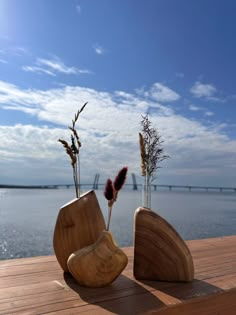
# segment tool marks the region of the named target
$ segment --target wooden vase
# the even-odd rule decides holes
[[[97,241],[102,232],[105,228],[105,222],[95,192],[92,190],[85,193],[79,198],[73,200],[62,207],[59,212],[54,230],[53,245],[56,257],[62,269],[66,272],[68,272],[67,261],[70,255],[74,252]]]
[[[126,266],[128,262],[128,259],[124,252],[118,247],[113,238],[111,233],[107,231],[103,231],[100,236],[98,240],[93,244],[77,251],[71,254],[67,262],[68,268],[70,272],[79,284],[86,287],[103,287],[108,285],[114,281],[120,274]]]
[[[191,281],[194,276],[194,267],[191,254],[186,244],[174,228],[169,223],[150,209],[141,207],[135,210],[134,227],[134,263],[133,270],[135,278],[141,280],[179,281]]]

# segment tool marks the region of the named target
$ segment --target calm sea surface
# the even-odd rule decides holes
[[[59,209],[63,205],[74,198],[74,189],[69,189],[0,189],[0,259],[5,259],[53,254],[52,240],[54,227]],[[184,239],[194,239],[230,235],[236,234],[236,193],[232,192],[199,192],[195,191],[191,192],[185,191],[154,191],[152,194],[152,208],[172,224]],[[121,246],[128,246],[133,244],[133,217],[135,209],[141,205],[141,191],[131,191],[123,189],[119,194],[117,202],[114,204],[111,224],[110,228],[117,242]],[[102,191],[97,190],[96,194],[106,219],[107,216],[107,204]]]

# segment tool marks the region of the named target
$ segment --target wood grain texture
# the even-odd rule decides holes
[[[171,281],[191,281],[194,276],[194,268],[191,254],[185,242],[171,225],[159,215],[149,209],[140,207],[135,211],[134,226],[134,275],[136,279]]]
[[[79,284],[83,286],[90,287],[102,287],[106,286],[110,284],[119,276],[126,266],[128,262],[128,259],[124,252],[118,247],[113,238],[111,233],[107,231],[103,231],[98,240],[93,244],[89,246],[83,248],[71,254],[67,262],[68,268],[70,272]]]
[[[73,200],[62,207],[59,212],[54,230],[53,243],[54,251],[61,268],[68,273],[67,261],[70,255],[74,252],[97,241],[101,233],[105,228],[105,222],[95,192],[92,190],[85,193],[79,198]]]

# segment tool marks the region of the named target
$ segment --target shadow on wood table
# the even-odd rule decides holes
[[[133,314],[147,313],[157,309],[161,310],[166,308],[169,305],[176,305],[181,303],[185,300],[189,300],[189,299],[222,292],[220,288],[200,280],[195,280],[189,283],[164,282],[154,281],[136,281],[135,279],[131,279],[123,275],[121,275],[109,286],[102,288],[86,288],[78,285],[71,275],[67,273],[64,273],[64,278],[67,285],[78,294],[81,299],[82,300],[90,305],[98,306],[109,312],[116,314],[128,315]]]
[[[125,315],[136,314],[149,311],[153,309],[157,309],[162,308],[160,307],[165,305],[147,289],[141,284],[121,274],[111,285],[103,288],[86,288],[78,285],[71,275],[67,273],[64,273],[64,278],[67,285],[79,295],[82,300],[89,304],[93,304],[115,314],[120,314]]]

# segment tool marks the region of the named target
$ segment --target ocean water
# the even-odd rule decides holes
[[[57,215],[61,206],[74,198],[74,189],[0,189],[0,259],[9,259],[14,258],[47,255],[53,254],[52,237]],[[224,192],[176,191],[152,191],[152,209],[171,223],[185,240],[231,235],[236,234],[236,193],[232,192]],[[133,191],[126,189],[120,191],[116,204],[114,204],[110,228],[117,242],[121,246],[129,246],[133,245],[133,220],[135,209],[141,205],[141,191]],[[104,197],[102,190],[96,190],[97,197],[105,218],[107,218],[107,203]]]

